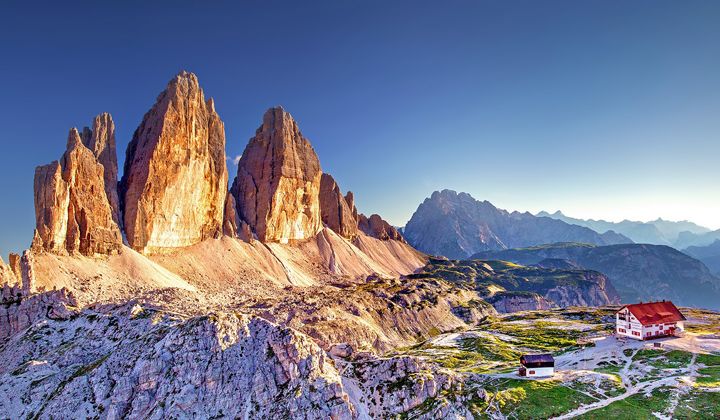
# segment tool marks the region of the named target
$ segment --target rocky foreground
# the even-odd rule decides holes
[[[509,399],[493,385],[524,351],[566,351],[582,343],[585,326],[574,323],[518,333],[503,326],[516,311],[561,309],[573,305],[611,306],[619,297],[608,277],[560,259],[525,266],[501,261],[458,261],[430,257],[410,247],[399,231],[376,214],[366,216],[358,211],[353,193],[343,193],[333,177],[323,172],[317,155],[291,115],[279,107],[268,109],[240,159],[232,187],[228,188],[224,126],[212,99],[207,100],[195,74],[182,72],[172,79],[140,123],[126,152],[124,174],[118,174],[114,121],[108,113],[98,115],[89,129],[71,129],[61,159],[35,169],[36,229],[31,248],[0,263],[0,418],[337,418],[465,418],[506,415],[498,401]],[[606,327],[594,324],[586,331],[598,332]],[[572,310],[565,318],[583,317]]]

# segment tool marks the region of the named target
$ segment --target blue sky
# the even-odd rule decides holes
[[[393,224],[404,225],[420,202],[434,190],[445,188],[465,191],[509,210],[561,210],[571,216],[611,219],[687,219],[720,229],[720,1],[585,1],[313,2],[117,2],[80,2],[3,2],[0,18],[1,138],[0,169],[0,252],[4,256],[29,245],[34,225],[33,168],[61,157],[69,127],[87,125],[95,114],[107,111],[115,118],[121,167],[126,145],[141,119],[170,78],[183,68],[196,73],[226,125],[228,157],[238,156],[260,122],[264,109],[279,103],[292,113],[319,154],[323,170],[334,175],[343,190],[353,190],[361,212],[381,214]],[[237,169],[230,163],[231,178]]]

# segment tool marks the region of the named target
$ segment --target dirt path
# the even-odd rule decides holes
[[[647,394],[662,386],[670,386],[678,388],[678,392],[674,393],[668,409],[669,415],[661,413],[654,413],[660,419],[670,419],[680,399],[680,395],[689,391],[693,386],[694,378],[698,376],[697,354],[693,354],[687,366],[678,374],[644,382],[633,383],[633,378],[642,373],[641,368],[633,366],[633,358],[642,347],[635,347],[629,356],[621,351],[612,353],[622,361],[622,367],[618,373],[622,383],[626,390],[623,394],[581,406],[576,409],[561,416],[553,418],[557,420],[568,419],[605,407],[615,402],[620,401],[637,394]],[[696,343],[693,337],[688,337],[684,343],[686,348],[700,348]]]

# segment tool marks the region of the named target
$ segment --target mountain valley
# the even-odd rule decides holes
[[[636,375],[655,366],[635,357],[642,345],[620,343],[607,335],[618,305],[639,296],[669,296],[683,304],[714,307],[719,282],[701,263],[669,248],[632,244],[627,237],[611,232],[603,233],[550,218],[506,211],[449,190],[432,193],[401,232],[377,214],[360,214],[353,192],[343,191],[331,175],[322,171],[318,155],[291,115],[281,107],[268,108],[239,160],[233,180],[228,174],[225,129],[213,99],[206,97],[195,74],[183,71],[171,79],[140,123],[128,146],[122,175],[118,169],[114,120],[108,112],[98,115],[86,129],[70,129],[61,159],[36,168],[34,182],[35,228],[31,248],[0,262],[0,413],[2,418],[333,418],[466,418],[549,417],[599,408],[677,383],[676,395],[706,395],[718,389],[711,374],[697,373],[715,366],[713,339],[720,322],[717,312],[690,309],[692,335],[667,345],[686,346],[690,337],[699,343],[697,349],[682,348],[682,361],[667,379],[639,386]],[[552,351],[567,368],[559,377],[536,383],[520,380],[513,373],[520,353]],[[551,398],[561,401],[560,407],[533,412],[521,403]],[[599,363],[578,366],[577,358],[593,358],[598,339]],[[678,284],[692,283],[696,294],[684,293]],[[580,241],[594,244],[541,245],[559,241]],[[694,410],[699,405],[688,399],[687,407],[666,408]],[[664,350],[651,358],[653,362],[666,358]],[[698,387],[684,386],[684,374]],[[691,352],[706,355],[701,364]]]

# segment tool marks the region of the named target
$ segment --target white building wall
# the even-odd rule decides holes
[[[616,335],[642,340],[644,335],[643,332],[643,328],[639,321],[630,313],[628,309],[624,309],[616,314]]]
[[[552,367],[542,367],[540,368],[526,368],[526,376],[531,377],[540,377],[553,376],[554,374],[554,368]]]

